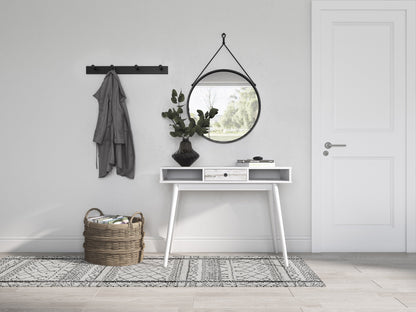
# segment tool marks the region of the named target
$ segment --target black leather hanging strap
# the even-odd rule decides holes
[[[230,54],[240,67],[246,75],[247,77],[253,85],[253,86],[257,86],[256,85],[249,75],[228,47],[225,42],[226,34],[224,33],[220,36],[222,36],[222,43],[221,45],[210,60],[197,77],[192,84],[193,87],[194,85],[198,80],[212,61],[223,47],[225,47]]]

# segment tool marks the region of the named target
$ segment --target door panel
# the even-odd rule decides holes
[[[389,158],[355,157],[332,157],[333,184],[333,200],[331,204],[334,213],[332,222],[336,225],[393,225],[393,210],[394,204],[392,201],[394,194],[392,179],[394,172],[392,167],[393,159]],[[378,184],[373,182],[378,180]]]
[[[357,22],[348,23],[344,22],[338,23],[334,22],[332,25],[333,31],[331,40],[333,40],[333,65],[332,63],[334,89],[332,102],[334,106],[334,126],[335,130],[386,129],[391,129],[392,114],[391,107],[392,71],[394,64],[392,45],[392,23],[363,23]]]
[[[406,251],[406,91],[407,41],[406,32],[407,18],[406,11],[382,5],[390,1],[361,2],[355,7],[352,1],[343,9],[345,2],[332,2],[333,9],[324,8],[323,1],[313,2],[312,27],[312,125],[313,131],[312,146],[313,247],[313,251]],[[343,147],[324,148],[325,142],[347,145]]]

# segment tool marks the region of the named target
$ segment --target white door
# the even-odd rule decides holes
[[[414,2],[401,1],[312,1],[312,201],[312,248],[314,252],[326,251],[401,252],[406,251],[406,197],[407,177],[406,173],[407,131],[407,110],[414,106],[414,97],[409,96],[409,88],[414,91],[414,87],[409,84],[411,79],[408,54],[414,43],[414,29],[408,29],[414,26],[409,19],[414,19]]]

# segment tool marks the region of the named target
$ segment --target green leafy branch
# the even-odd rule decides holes
[[[177,106],[177,108],[171,108],[167,111],[161,113],[162,117],[170,119],[172,123],[170,125],[175,129],[169,133],[173,137],[178,137],[187,138],[191,137],[196,133],[201,136],[209,132],[210,123],[210,119],[214,118],[218,113],[218,109],[212,108],[208,111],[204,113],[203,111],[197,109],[198,118],[197,122],[194,118],[191,118],[190,116],[188,125],[185,124],[186,118],[182,118],[182,113],[184,112],[182,103],[185,101],[185,97],[181,90],[178,96],[177,90],[173,89],[171,96],[171,102]]]

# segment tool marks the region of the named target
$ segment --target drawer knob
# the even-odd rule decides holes
[[[224,177],[227,177],[229,175],[226,173],[224,173]]]

